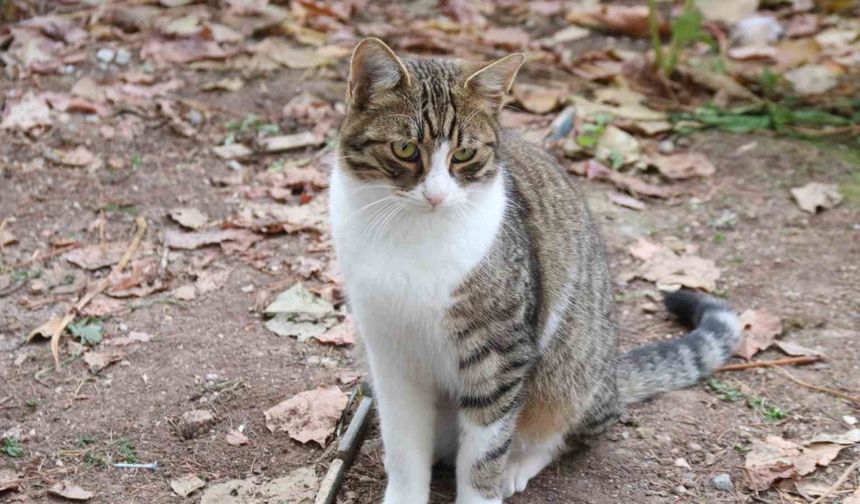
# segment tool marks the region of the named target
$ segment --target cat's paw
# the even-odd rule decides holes
[[[552,461],[552,457],[545,453],[528,453],[509,457],[503,480],[503,495],[508,498],[515,493],[523,492],[526,488],[530,480]]]

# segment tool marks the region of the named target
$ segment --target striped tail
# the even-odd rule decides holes
[[[621,403],[628,404],[641,401],[655,394],[692,385],[710,374],[729,359],[740,343],[741,327],[737,316],[728,304],[703,293],[687,290],[680,290],[664,295],[664,302],[669,312],[694,330],[675,340],[648,344],[634,349],[622,356],[618,372],[618,386]]]

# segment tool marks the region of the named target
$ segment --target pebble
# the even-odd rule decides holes
[[[114,62],[119,65],[126,65],[130,62],[131,58],[131,52],[124,48],[121,48],[117,50]]]
[[[691,469],[691,467],[689,463],[683,458],[679,458],[674,461],[674,466],[687,469]]]
[[[188,439],[192,439],[208,431],[215,424],[215,418],[209,411],[203,410],[192,410],[183,414],[178,425],[179,431],[183,438]]]
[[[722,473],[724,474],[719,474],[712,478],[711,481],[712,486],[718,490],[722,491],[731,492],[734,488],[733,483],[729,474]]]
[[[688,448],[694,451],[701,451],[704,449],[703,448],[700,444],[693,442],[692,442],[688,444]]]
[[[673,152],[675,148],[674,144],[672,140],[667,139],[660,142],[658,146],[658,151],[662,154],[667,155]]]
[[[197,127],[201,125],[203,121],[203,117],[201,113],[197,110],[191,110],[188,114],[188,119],[192,126]]]
[[[854,416],[847,415],[842,417],[843,421],[850,426],[855,426],[858,422],[857,418]]]
[[[109,63],[113,61],[117,52],[112,49],[108,48],[103,48],[98,50],[96,56],[98,60],[104,63]]]

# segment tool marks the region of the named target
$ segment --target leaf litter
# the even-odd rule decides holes
[[[280,403],[265,411],[265,417],[266,425],[270,432],[286,432],[291,438],[304,444],[312,441],[324,448],[328,437],[332,435],[348,401],[347,395],[342,392],[337,386],[328,386],[302,392]]]

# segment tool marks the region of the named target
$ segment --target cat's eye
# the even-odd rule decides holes
[[[415,143],[410,141],[411,142],[393,142],[391,146],[393,153],[400,159],[406,161],[414,161],[418,159],[419,155],[419,151],[418,147]]]
[[[471,148],[462,148],[455,151],[453,155],[453,159],[457,162],[466,162],[472,159],[476,155],[476,150]]]

